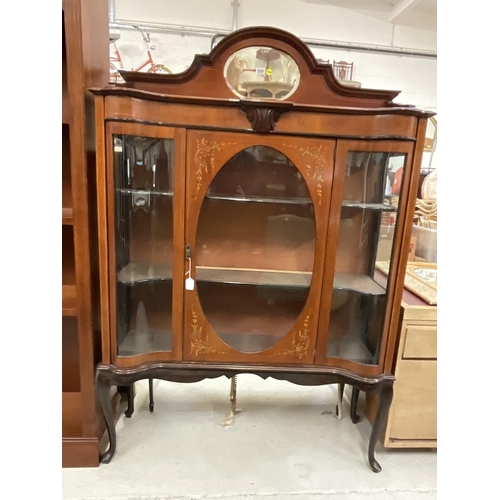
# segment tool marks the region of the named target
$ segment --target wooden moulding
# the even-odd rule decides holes
[[[92,467],[99,467],[99,440],[94,437],[62,437],[62,468],[69,468]]]
[[[355,114],[361,109],[378,108],[390,108],[390,112],[395,114],[400,113],[418,116],[426,116],[430,113],[416,109],[412,106],[395,105],[392,101],[400,92],[348,87],[341,85],[336,79],[331,65],[319,63],[309,48],[299,38],[288,32],[274,28],[264,27],[253,27],[238,30],[227,36],[215,47],[209,55],[197,55],[188,69],[181,73],[168,75],[127,71],[120,72],[127,83],[123,86],[92,89],[95,93],[102,95],[126,95],[137,98],[142,92],[145,99],[154,99],[163,96],[182,98],[184,103],[200,104],[199,99],[209,100],[220,99],[225,106],[240,106],[238,101],[223,79],[224,66],[229,56],[241,49],[252,46],[271,46],[290,55],[298,65],[302,77],[295,93],[285,101],[277,101],[261,100],[262,105],[270,109],[284,109],[291,104],[320,108],[326,106],[348,108],[350,113]],[[246,98],[244,103],[255,102]],[[183,96],[199,96],[190,99]]]
[[[299,106],[281,112],[279,120],[260,125],[258,121],[252,122],[243,110],[250,107],[249,103],[243,101],[239,104],[234,102],[227,106],[226,101],[218,100],[205,101],[201,99],[190,101],[186,98],[165,97],[161,99],[150,95],[138,95],[134,98],[130,99],[124,89],[117,89],[114,94],[106,97],[105,104],[106,120],[121,121],[142,124],[156,124],[161,126],[182,127],[210,130],[235,131],[252,131],[256,127],[260,130],[289,135],[348,138],[383,139],[393,138],[413,141],[418,120],[413,116],[391,114],[389,109],[368,110],[356,113],[344,108],[324,108],[316,107],[299,113]],[[269,111],[282,102],[261,108]],[[366,119],[368,115],[375,121],[376,125]]]

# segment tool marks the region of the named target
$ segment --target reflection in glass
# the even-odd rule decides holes
[[[342,205],[329,329],[329,340],[327,353],[328,357],[338,357],[367,364],[377,364],[384,322],[388,276],[377,269],[377,262],[390,261],[398,210],[399,193],[401,186],[406,155],[395,153],[350,151],[348,156],[345,174],[344,193]]]
[[[228,345],[240,351],[249,353],[262,351],[276,345],[293,327],[305,304],[309,291],[314,261],[315,239],[314,210],[307,186],[299,171],[288,158],[276,150],[265,146],[255,146],[242,151],[229,160],[216,175],[205,196],[199,216],[196,244],[196,281],[199,298],[205,315],[214,331]]]
[[[118,355],[126,356],[155,351],[168,351],[172,349],[172,273],[173,249],[173,140],[123,135],[114,135],[115,184],[115,225],[116,267],[117,277],[116,292]]]
[[[224,70],[224,76],[226,83],[232,92],[240,98],[257,99],[273,99],[282,100],[292,95],[297,88],[300,80],[300,74],[298,66],[291,56],[279,50],[268,47],[249,47],[240,50],[231,55],[226,62]]]

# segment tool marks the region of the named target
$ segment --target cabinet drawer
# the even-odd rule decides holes
[[[437,361],[427,360],[423,361],[411,360],[401,360],[399,364],[396,377],[394,397],[391,410],[389,436],[393,439],[431,440],[437,440]]]
[[[403,353],[403,359],[418,359],[422,358],[429,359],[437,359],[437,329],[435,325],[424,325],[418,326],[412,325],[408,325],[406,329],[406,338]]]

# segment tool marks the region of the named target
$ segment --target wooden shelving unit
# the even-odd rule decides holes
[[[109,36],[107,3],[100,0],[63,0],[62,5],[62,333],[62,467],[90,467],[99,465],[99,444],[104,429],[101,415],[96,408],[94,383],[95,365],[100,347],[98,339],[99,331],[95,319],[99,302],[98,290],[95,273],[97,261],[91,250],[97,246],[92,238],[95,233],[96,220],[95,215],[94,161],[95,142],[93,138],[93,100],[87,88],[97,85],[106,85],[109,79]]]

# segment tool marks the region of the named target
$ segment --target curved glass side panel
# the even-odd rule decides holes
[[[377,364],[385,319],[387,284],[398,212],[399,195],[407,156],[401,153],[350,151],[345,169],[344,195],[342,205],[330,317],[327,356],[342,358],[365,364]]]
[[[170,351],[172,347],[172,274],[173,252],[173,165],[174,140],[123,135],[114,135],[115,208],[116,292],[117,341],[118,356],[127,356],[156,351]]]

